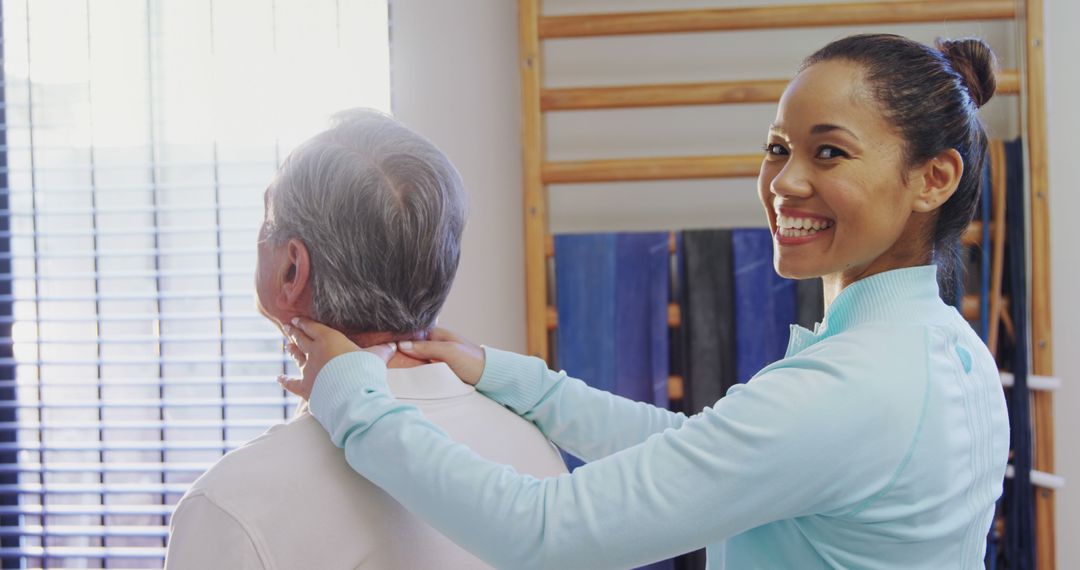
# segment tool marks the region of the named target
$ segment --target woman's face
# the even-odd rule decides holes
[[[839,277],[842,286],[875,273],[913,264],[911,259],[926,255],[916,224],[909,224],[915,196],[904,176],[904,142],[875,101],[858,65],[844,61],[823,61],[804,70],[789,85],[779,103],[775,122],[770,128],[758,182],[759,193],[774,237],[774,262],[777,272],[787,278]]]

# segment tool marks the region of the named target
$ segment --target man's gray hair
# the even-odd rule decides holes
[[[309,139],[293,151],[280,168],[268,191],[266,238],[277,246],[295,237],[304,243],[309,251],[312,318],[347,333],[384,332],[403,334],[431,328],[450,290],[459,262],[461,236],[465,225],[466,203],[461,177],[445,155],[426,139],[381,112],[365,109],[355,109],[335,114],[332,128]]]

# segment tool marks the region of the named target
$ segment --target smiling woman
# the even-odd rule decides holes
[[[300,319],[302,366],[305,379],[288,385],[311,386],[311,410],[354,469],[458,543],[498,568],[627,568],[703,547],[731,568],[976,568],[981,562],[1008,455],[1008,419],[995,360],[965,320],[941,299],[937,278],[950,279],[951,247],[972,216],[985,137],[974,110],[992,94],[991,53],[979,41],[943,42],[940,51],[897,36],[879,35],[840,39],[811,56],[784,93],[765,150],[757,188],[777,243],[776,270],[784,276],[825,278],[827,315],[814,331],[793,327],[786,355],[692,418],[618,397],[547,368],[542,360],[481,347],[442,332],[399,349],[413,358],[443,360],[477,390],[534,423],[556,444],[589,463],[571,474],[540,480],[481,459],[436,429],[417,409],[390,396],[383,359],[350,346],[332,329]],[[368,458],[391,454],[397,460],[373,462]]]
[[[993,53],[981,40],[942,41],[940,51],[896,35],[855,36],[833,43],[806,59],[803,70],[787,88],[770,131],[758,184],[759,194],[776,237],[775,264],[780,275],[800,279],[823,276],[827,305],[847,286],[860,279],[895,268],[937,263],[942,290],[952,291],[958,269],[960,236],[971,220],[978,200],[979,178],[987,139],[976,110],[994,94]]]

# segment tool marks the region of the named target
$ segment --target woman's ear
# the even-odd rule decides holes
[[[916,188],[917,192],[912,208],[914,212],[927,213],[934,211],[948,200],[956,191],[963,173],[964,164],[961,155],[954,149],[947,149],[929,160],[922,166],[917,169],[921,184]]]
[[[285,247],[284,263],[281,264],[279,277],[281,285],[279,301],[286,307],[294,309],[306,308],[301,306],[308,292],[308,288],[310,272],[310,258],[305,243],[295,238],[289,240]]]

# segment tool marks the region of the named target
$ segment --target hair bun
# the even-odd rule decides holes
[[[963,78],[965,85],[973,101],[977,107],[982,107],[994,95],[996,88],[995,68],[996,62],[994,54],[990,47],[981,39],[969,38],[957,40],[947,40],[939,39],[936,43],[938,48],[949,62],[954,70]]]

